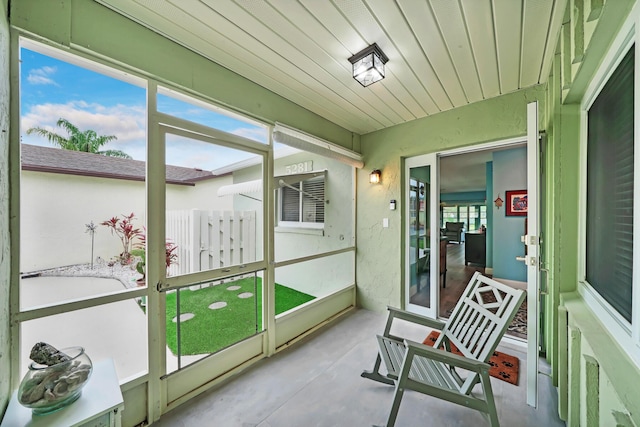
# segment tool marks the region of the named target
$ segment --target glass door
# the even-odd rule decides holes
[[[436,306],[438,286],[431,286],[439,283],[440,273],[440,248],[439,241],[440,237],[437,204],[433,202],[437,186],[435,180],[435,155],[425,155],[407,159],[405,166],[405,180],[406,184],[405,199],[405,274],[405,309],[433,317],[437,316]]]
[[[154,186],[149,189],[150,202],[159,208],[149,215],[146,262],[146,282],[157,284],[150,289],[149,316],[160,321],[157,326],[165,342],[162,349],[167,406],[177,404],[183,396],[248,360],[263,353],[265,323],[263,313],[263,297],[269,285],[264,281],[266,267],[264,229],[265,207],[264,201],[265,163],[267,147],[214,129],[206,129],[181,119],[159,114],[160,124],[159,138],[165,161],[149,172],[149,176],[164,175],[164,179],[154,179]]]

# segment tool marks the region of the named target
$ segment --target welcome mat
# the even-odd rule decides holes
[[[489,374],[494,377],[502,380],[514,385],[517,385],[518,381],[519,361],[517,357],[503,353],[504,352],[494,351],[494,354],[490,358],[489,362],[490,367]],[[432,331],[425,339],[422,343],[430,346],[434,345],[439,335],[439,331]],[[451,343],[451,348],[452,352],[462,356],[462,354],[455,345]]]

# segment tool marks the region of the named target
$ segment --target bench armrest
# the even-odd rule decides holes
[[[444,328],[445,324],[444,322],[424,316],[395,308],[394,307],[388,306],[387,308],[389,312],[389,319],[390,321],[395,318],[407,321],[440,330]]]

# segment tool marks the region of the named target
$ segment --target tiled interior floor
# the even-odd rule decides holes
[[[268,359],[263,360],[221,386],[206,392],[164,415],[153,425],[170,426],[278,427],[283,426],[367,426],[385,425],[393,396],[393,387],[359,377],[362,370],[372,368],[377,349],[375,335],[382,332],[386,315],[356,308],[335,321],[328,326]],[[535,409],[526,405],[525,350],[509,344],[498,349],[518,357],[521,361],[519,385],[515,386],[494,378],[492,382],[499,418],[502,426],[565,426],[557,414],[557,392],[546,375],[540,375],[539,408]],[[489,426],[488,421],[480,412],[410,391],[404,394],[396,426]],[[414,340],[423,340],[429,330],[401,323],[392,331]]]

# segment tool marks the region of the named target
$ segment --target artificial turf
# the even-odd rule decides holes
[[[177,312],[176,306],[178,291],[180,294],[180,314],[191,313],[195,315],[192,319],[180,323],[181,355],[190,355],[214,353],[262,330],[261,314],[262,308],[262,285],[260,279],[246,278],[237,281],[224,283],[196,290],[185,289],[166,294],[166,316],[167,344],[173,353],[177,355],[177,323],[173,322]],[[316,298],[309,295],[276,283],[275,288],[275,303],[276,315]],[[213,310],[207,307],[216,302],[227,302],[224,308]],[[249,292],[254,295],[248,298],[239,298],[238,295]],[[240,286],[238,290],[228,290],[228,287]]]

